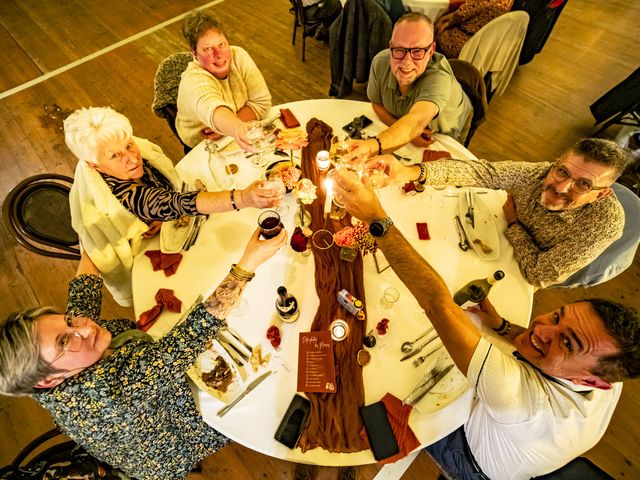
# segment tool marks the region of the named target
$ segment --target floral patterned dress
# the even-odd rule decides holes
[[[185,478],[195,463],[226,445],[230,441],[204,422],[198,411],[185,373],[224,323],[210,315],[200,304],[185,320],[156,342],[134,339],[114,350],[111,354],[53,388],[34,394],[36,401],[49,411],[60,428],[69,436],[97,458],[140,480],[153,479],[164,480]],[[92,319],[116,335],[134,327],[133,322],[124,319],[107,321],[98,320],[102,296],[102,281],[98,276],[84,274],[70,281],[67,313]]]

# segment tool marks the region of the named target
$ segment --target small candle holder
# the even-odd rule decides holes
[[[316,162],[317,166],[320,171],[325,171],[329,169],[331,165],[329,152],[325,150],[319,150],[316,155]]]
[[[330,325],[329,329],[331,333],[332,339],[337,342],[346,339],[349,334],[350,329],[348,324],[345,320],[341,319],[335,319]]]

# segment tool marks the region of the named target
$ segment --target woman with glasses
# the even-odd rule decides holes
[[[195,464],[228,443],[228,439],[205,423],[197,410],[186,375],[187,370],[225,323],[225,318],[254,274],[254,270],[286,243],[287,235],[285,230],[271,240],[260,240],[256,231],[249,240],[242,258],[236,263],[211,296],[200,304],[179,324],[163,337],[155,342],[128,319],[100,320],[102,280],[87,255],[82,256],[76,277],[70,282],[68,303],[65,315],[50,307],[32,309],[9,317],[0,328],[0,393],[13,396],[30,395],[49,412],[60,429],[97,458],[139,480],[156,479],[161,480],[185,478]]]
[[[367,95],[377,116],[389,127],[375,138],[353,142],[352,149],[356,155],[378,154],[392,151],[410,142],[419,147],[425,148],[431,144],[430,133],[442,133],[461,141],[465,140],[473,112],[471,103],[458,82],[446,58],[435,51],[433,26],[429,18],[420,13],[412,12],[402,16],[394,26],[389,48],[378,53],[372,61],[367,89]]]

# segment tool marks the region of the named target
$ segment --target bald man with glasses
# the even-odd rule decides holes
[[[378,53],[372,62],[367,90],[367,94],[376,114],[389,128],[379,134],[377,138],[354,142],[352,148],[355,154],[378,154],[384,151],[391,151],[410,142],[425,149],[431,142],[429,134],[439,132],[463,142],[473,111],[471,103],[456,79],[446,58],[435,51],[433,23],[425,15],[415,12],[402,15],[395,25],[388,50]]]

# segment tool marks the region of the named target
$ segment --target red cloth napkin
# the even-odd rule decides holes
[[[423,160],[421,161],[426,162],[433,161],[444,158],[451,158],[451,157],[450,153],[446,151],[428,150],[424,150],[423,153]]]
[[[287,108],[283,108],[285,109],[280,109],[280,116],[283,123],[286,128],[292,128],[299,127],[300,123],[292,112]]]
[[[417,448],[420,444],[417,438],[408,424],[409,416],[413,407],[410,405],[402,405],[402,401],[388,392],[382,400],[395,437],[399,447],[399,453],[393,456],[377,462],[381,464],[393,463],[403,458]],[[363,427],[360,435],[366,438],[366,429]]]
[[[142,313],[136,325],[141,330],[146,331],[153,325],[158,317],[165,307],[170,311],[178,313],[180,312],[182,303],[178,298],[173,295],[173,290],[160,288],[155,295],[156,304],[150,309]]]
[[[162,253],[160,250],[151,250],[144,253],[150,260],[154,271],[163,270],[166,276],[170,276],[176,273],[178,267],[183,257],[181,253],[167,254]]]
[[[417,222],[416,225],[419,239],[422,240],[430,240],[430,235],[428,229],[427,223],[425,222]]]

